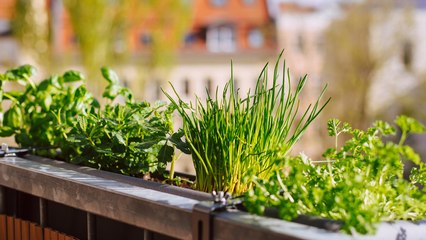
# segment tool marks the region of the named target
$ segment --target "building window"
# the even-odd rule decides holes
[[[206,41],[207,49],[212,52],[232,52],[236,50],[235,33],[233,27],[225,25],[224,26],[220,26],[209,28],[206,35],[207,37]]]
[[[263,34],[259,29],[253,29],[249,31],[248,36],[248,42],[250,47],[254,48],[258,48],[262,47],[264,43],[264,39]]]
[[[130,86],[129,85],[129,81],[128,80],[124,78],[123,81],[123,87],[129,88]]]
[[[299,52],[304,53],[305,51],[305,41],[304,37],[302,33],[301,33],[297,35],[296,44],[297,48]]]
[[[255,2],[255,0],[242,0],[242,2],[246,5],[253,5]]]
[[[79,44],[79,37],[77,35],[73,34],[70,38],[70,39],[71,44],[75,44],[73,45]]]
[[[152,37],[151,36],[149,33],[142,33],[140,36],[140,41],[144,46],[148,46],[151,45],[152,41]]]
[[[189,46],[193,44],[196,41],[196,37],[194,33],[187,33],[184,38],[185,45]]]
[[[323,51],[325,47],[325,36],[321,34],[317,35],[316,41],[317,51],[319,53],[323,53]]]
[[[205,81],[205,85],[206,89],[208,95],[211,95],[213,90],[213,82],[211,78],[209,78]]]
[[[126,43],[124,39],[122,38],[116,38],[113,43],[113,50],[115,54],[121,54],[125,52],[126,48]]]
[[[410,70],[412,65],[413,57],[413,44],[411,41],[407,40],[403,43],[402,50],[402,54],[401,59],[406,69]]]
[[[8,36],[12,35],[12,31],[10,22],[8,21],[0,20],[0,36]]]
[[[162,82],[160,79],[156,79],[158,80],[155,80],[155,99],[160,99],[161,97],[162,92],[161,88]]]
[[[226,4],[227,0],[209,0],[212,5],[218,7],[224,6]]]
[[[184,94],[187,96],[189,96],[190,92],[190,82],[188,78],[185,78],[183,81],[183,86]]]

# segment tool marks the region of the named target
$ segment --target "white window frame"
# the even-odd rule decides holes
[[[236,40],[235,31],[233,27],[229,25],[219,25],[221,26],[216,26],[212,27],[207,30],[206,39],[206,45],[208,50],[212,52],[234,52],[236,49]]]

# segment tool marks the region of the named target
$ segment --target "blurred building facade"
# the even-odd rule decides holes
[[[378,26],[372,26],[370,45],[376,51],[386,51],[390,54],[381,67],[374,75],[374,83],[369,93],[369,102],[374,104],[369,104],[369,112],[374,116],[392,119],[398,114],[404,113],[402,100],[408,96],[412,98],[414,93],[424,92],[425,88],[419,85],[424,85],[426,73],[426,44],[423,40],[426,36],[426,0],[416,0],[414,1],[395,1],[395,5],[390,10],[389,21],[380,22]],[[328,82],[323,75],[323,68],[327,61],[323,52],[326,31],[332,22],[345,16],[346,4],[354,1],[302,0],[274,0],[275,10],[272,14],[276,21],[277,31],[277,41],[279,49],[285,49],[285,56],[293,76],[297,78],[306,74],[310,77],[307,97],[311,102],[321,88],[320,84]],[[319,140],[318,134],[319,130],[310,128],[307,138],[299,146],[308,148],[315,154],[324,147],[314,142]],[[420,146],[426,139],[422,136],[416,136],[419,141],[413,143],[422,154],[426,156],[426,150],[424,146]],[[426,116],[420,112],[425,110],[421,110],[418,114],[412,114],[425,124]],[[421,106],[413,101],[409,104]],[[354,110],[352,106],[348,106],[348,110]],[[372,12],[378,9],[371,9]]]
[[[371,111],[377,111],[388,103],[392,103],[391,98],[396,98],[408,92],[419,83],[415,78],[426,73],[426,44],[423,40],[426,36],[426,0],[403,1],[395,0],[396,5],[391,10],[389,21],[381,22],[379,26],[372,26],[371,49],[397,48],[387,59],[381,70],[376,75],[377,83],[372,91],[371,101],[380,103],[373,106]],[[326,64],[323,53],[324,35],[331,22],[342,17],[343,18],[346,4],[357,1],[334,0],[330,1],[324,0],[273,0],[276,5],[274,15],[276,19],[278,48],[286,50],[286,58],[292,71],[295,76],[301,76],[307,74],[314,79],[313,84],[321,82],[323,64]]]
[[[17,43],[12,36],[11,24],[12,14],[14,10],[14,0],[2,0],[0,3],[0,69],[2,69],[2,65],[5,66],[9,66],[17,62],[19,53],[18,54],[19,48]]]
[[[274,59],[277,53],[274,23],[270,16],[267,0],[193,0],[192,17],[190,26],[178,49],[175,63],[171,68],[160,74],[144,74],[144,86],[143,98],[150,100],[165,98],[160,89],[168,86],[167,81],[171,82],[182,96],[190,98],[195,93],[203,98],[207,89],[211,91],[218,85],[222,87],[231,75],[231,60],[233,60],[236,83],[244,92],[253,85],[265,63]],[[54,52],[58,57],[62,54],[75,54],[77,50],[78,39],[73,32],[70,17],[63,5],[62,0],[45,0],[48,16],[52,19],[51,38]],[[152,42],[150,31],[150,19],[142,19],[141,23],[134,24],[128,36],[130,51],[133,59],[138,59],[129,64],[121,64],[118,70],[130,87],[137,86],[137,81],[141,81],[140,66],[134,62],[143,63]],[[0,0],[2,8],[0,18],[0,28],[2,22],[10,25],[15,0]],[[6,55],[16,57],[20,55],[14,52]],[[11,61],[20,64],[18,58]]]
[[[229,78],[231,61],[233,61],[236,84],[244,91],[252,86],[265,62],[273,62],[280,50],[284,48],[284,56],[294,78],[299,78],[307,74],[310,79],[309,88],[319,89],[322,69],[324,63],[323,48],[325,31],[333,20],[342,16],[344,10],[343,5],[356,0],[227,0],[193,0],[193,15],[190,26],[177,52],[177,60],[167,75],[167,79],[147,79],[148,83],[146,93],[148,98],[153,99],[160,97],[161,93],[158,88],[162,86],[163,80],[171,81],[175,85],[178,92],[189,96],[195,93],[203,95],[206,89],[211,91],[218,85],[223,85]],[[377,78],[388,79],[401,73],[401,78],[407,74],[421,74],[425,66],[426,44],[422,40],[426,35],[423,25],[426,21],[426,0],[413,0],[413,17],[412,24],[404,29],[406,36],[398,46],[399,54],[392,57],[385,68],[387,73],[379,73]],[[52,19],[51,36],[55,52],[62,54],[76,51],[77,40],[73,32],[70,20],[61,0],[38,0],[45,1],[49,14]],[[19,60],[19,47],[12,35],[11,22],[13,15],[15,0],[0,0],[0,66],[9,66],[13,64],[22,64]],[[135,58],[144,58],[150,43],[149,25],[137,23],[129,34],[131,51]],[[373,35],[376,39],[371,42],[379,47],[386,37],[382,33]],[[126,79],[131,80],[137,72],[130,69]],[[378,95],[377,99],[385,101],[392,94]],[[393,15],[402,15],[402,9],[395,8]],[[400,87],[392,87],[396,92],[400,92]],[[391,27],[383,25],[380,29],[388,29]]]
[[[276,23],[278,49],[284,49],[286,62],[290,70],[290,75],[294,81],[307,75],[308,80],[302,97],[306,103],[314,102],[324,86],[322,79],[322,70],[325,59],[323,52],[325,33],[330,24],[340,13],[339,1],[320,1],[274,0],[272,9],[275,10],[271,13],[274,18]],[[309,156],[313,156],[318,157],[322,152],[324,146],[318,142],[320,138],[320,132],[326,126],[316,124],[310,127],[302,138],[301,143],[296,146],[295,152],[303,152]]]
[[[413,1],[413,8],[409,10],[409,14],[401,8],[395,9],[392,15],[393,21],[388,21],[378,28],[377,32],[383,34],[376,34],[374,43],[378,48],[393,42],[389,38],[390,34],[400,36],[394,44],[396,51],[387,61],[385,66],[376,75],[377,80],[372,90],[371,101],[379,103],[375,106],[372,106],[371,111],[378,112],[391,108],[395,105],[395,99],[400,99],[406,96],[412,96],[412,93],[419,89],[419,85],[426,80],[426,43],[422,40],[426,38],[426,28],[424,27],[426,23],[426,0]],[[405,18],[405,22],[404,26],[398,26],[396,22],[400,18]],[[426,117],[422,119],[426,122]]]
[[[231,75],[231,60],[233,64],[235,85],[243,92],[254,86],[262,68],[267,62],[274,59],[276,54],[275,27],[269,14],[266,0],[195,0],[193,11],[193,19],[190,30],[186,36],[183,45],[178,54],[178,64],[171,70],[169,75],[172,83],[183,97],[190,99],[195,93],[203,99],[206,95],[206,90],[213,94],[217,86],[223,86],[229,79]]]

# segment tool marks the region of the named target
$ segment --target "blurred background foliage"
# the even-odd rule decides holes
[[[326,109],[324,114],[325,122],[329,117],[334,117],[351,123],[353,127],[364,129],[370,125],[373,120],[377,117],[370,109],[370,105],[375,103],[370,101],[371,90],[375,80],[377,80],[376,74],[389,60],[393,56],[399,52],[398,47],[405,34],[400,29],[409,26],[409,15],[397,21],[388,34],[383,31],[389,31],[386,27],[386,23],[395,20],[395,16],[391,14],[392,3],[388,1],[378,0],[368,0],[357,4],[348,6],[345,16],[332,22],[325,33],[324,56],[325,61],[322,78],[331,86],[328,92],[334,100],[330,107]],[[372,34],[383,35],[379,38],[387,43],[380,43],[379,45],[372,43]],[[409,13],[409,9],[405,10]]]
[[[365,129],[378,119],[382,119],[391,122],[396,115],[403,114],[414,117],[425,123],[426,115],[426,70],[413,70],[412,63],[413,59],[412,46],[408,46],[416,39],[411,39],[410,30],[413,25],[413,7],[408,3],[399,8],[404,13],[396,16],[393,10],[395,6],[392,1],[378,0],[368,0],[352,5],[348,5],[344,16],[333,21],[327,29],[324,36],[324,64],[321,77],[323,81],[329,84],[328,92],[332,100],[321,116],[321,125],[325,125],[326,121],[331,118],[337,118],[350,123],[353,127]],[[387,93],[391,100],[384,103],[380,101],[377,90],[386,91],[398,86],[383,86],[390,82],[404,83],[408,80],[402,77],[413,79],[417,82],[412,90],[401,90],[395,97],[391,91]],[[402,59],[404,76],[394,75],[387,67],[392,66],[395,57]],[[413,135],[413,139],[418,138],[417,151],[424,152],[424,148],[419,145],[425,137]],[[323,141],[331,146],[332,144],[325,130],[322,134]]]
[[[149,29],[151,33],[149,55],[145,65],[154,70],[158,68],[167,69],[174,61],[174,54],[189,26],[191,17],[191,5],[189,1],[163,0],[159,1],[153,0],[87,0],[83,1],[75,0],[63,0],[62,2],[69,15],[70,20],[75,36],[75,40],[78,47],[79,57],[87,76],[89,89],[99,97],[103,82],[96,80],[100,77],[99,68],[106,65],[113,67],[125,62],[133,61],[131,52],[129,52],[129,31],[137,25],[134,24],[141,24]],[[13,23],[13,32],[21,44],[23,52],[35,59],[39,66],[50,73],[61,67],[54,54],[54,37],[52,31],[55,25],[45,6],[45,0],[17,0],[15,7],[16,11]]]
[[[41,0],[28,1],[24,0],[16,0],[14,18],[12,24],[13,33],[19,41],[22,49],[21,54],[27,54],[41,64],[49,67],[51,63],[51,43],[48,12],[45,7],[45,1]]]

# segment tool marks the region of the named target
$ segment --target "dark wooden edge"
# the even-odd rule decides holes
[[[110,172],[100,170],[88,167],[74,165],[61,161],[59,161],[32,155],[27,155],[23,158],[37,162],[50,165],[59,167],[78,172],[88,174],[94,176],[112,180],[137,186],[141,187],[155,190],[196,200],[201,201],[206,201],[211,200],[211,194],[206,193],[186,188],[183,188],[142,179]]]

